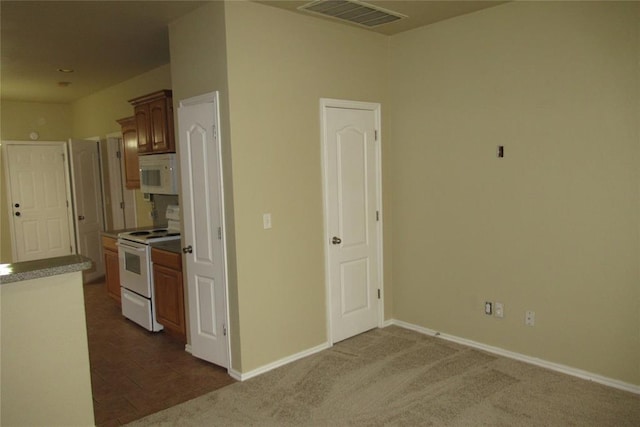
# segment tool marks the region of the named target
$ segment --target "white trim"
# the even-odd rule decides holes
[[[233,378],[240,381],[244,381],[280,367],[330,348],[331,346],[328,341],[324,343],[295,354],[291,355],[268,364],[245,373],[239,372],[229,368],[228,372]]]
[[[224,285],[225,313],[225,319],[227,332],[226,336],[227,358],[227,372],[235,378],[234,373],[238,372],[233,369],[233,363],[231,343],[231,330],[229,296],[228,263],[227,238],[224,180],[224,168],[222,144],[222,135],[220,115],[219,91],[213,91],[185,99],[179,102],[178,109],[188,106],[210,103],[214,104],[215,113],[214,122],[216,127],[214,135],[218,156],[220,213],[222,233],[222,245],[223,265],[222,265]],[[191,353],[191,348],[189,344],[187,352]]]
[[[383,265],[384,261],[383,250],[383,222],[384,218],[382,208],[382,172],[381,161],[382,155],[381,104],[377,103],[324,98],[320,98],[321,163],[323,204],[323,234],[325,238],[324,247],[324,255],[326,314],[326,327],[328,342],[333,343],[331,319],[331,288],[329,262],[329,251],[330,247],[329,240],[329,227],[327,211],[329,204],[327,186],[327,169],[328,165],[327,150],[327,136],[325,132],[325,126],[327,119],[327,108],[340,108],[373,111],[375,115],[375,125],[378,136],[376,142],[376,172],[377,176],[376,189],[376,204],[381,219],[377,221],[378,267],[379,280],[378,285],[381,295],[378,301],[378,328],[384,324],[384,278]]]
[[[568,366],[552,362],[518,353],[459,337],[442,333],[431,329],[408,323],[400,320],[393,319],[385,323],[387,323],[418,332],[489,352],[495,354],[559,372],[569,375],[640,395],[640,385],[635,385]]]
[[[391,319],[390,319],[383,321],[381,328],[386,328],[386,327],[394,325],[395,320]]]

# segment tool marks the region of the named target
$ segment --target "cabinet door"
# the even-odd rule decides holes
[[[152,148],[153,152],[171,152],[175,151],[174,147],[173,126],[171,102],[171,98],[164,98],[153,101],[149,104],[149,111]]]
[[[150,111],[149,104],[135,105],[134,112],[137,134],[138,154],[149,153],[153,150],[152,149],[150,130]]]
[[[105,248],[104,252],[105,268],[105,277],[107,294],[114,299],[119,302],[121,301],[119,270],[119,262],[118,253]]]
[[[164,326],[166,330],[174,332],[185,341],[186,333],[184,315],[184,302],[182,272],[168,268],[157,264],[153,264],[156,313],[156,320]]]
[[[127,189],[136,189],[140,188],[140,180],[138,156],[138,148],[137,131],[135,117],[130,117],[117,121],[121,125],[121,129],[123,136],[123,155],[125,174],[125,185]]]

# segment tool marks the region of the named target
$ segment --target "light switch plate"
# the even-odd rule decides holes
[[[263,228],[266,229],[270,229],[272,228],[271,215],[270,213],[264,213],[263,216]]]

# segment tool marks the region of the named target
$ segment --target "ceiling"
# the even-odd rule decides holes
[[[15,1],[1,0],[0,6],[0,97],[7,100],[33,102],[68,103],[156,68],[170,62],[167,24],[201,6],[207,1],[115,1]],[[500,4],[504,1],[459,1],[395,0],[377,1],[373,0],[366,3],[404,14],[409,18],[362,31],[373,31],[389,35]],[[312,16],[296,9],[309,1],[258,1],[264,4]],[[58,69],[74,69],[73,73],[61,73]]]

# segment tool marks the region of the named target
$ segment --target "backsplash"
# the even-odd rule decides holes
[[[166,209],[168,205],[179,205],[179,196],[175,195],[152,194],[151,197],[153,209],[152,213],[153,215],[153,224],[155,227],[166,226],[167,222],[166,215]]]

